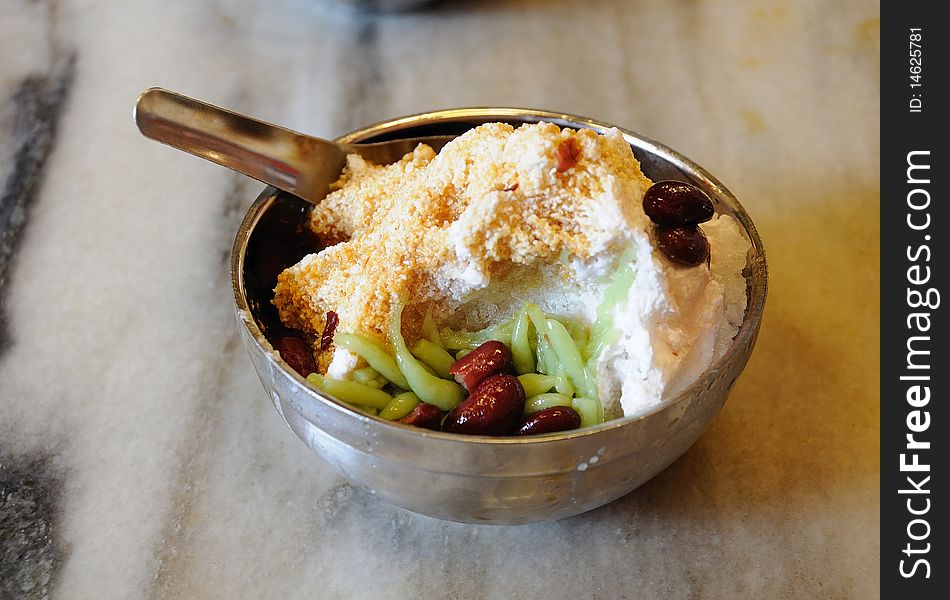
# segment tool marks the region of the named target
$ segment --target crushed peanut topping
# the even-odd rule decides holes
[[[328,310],[339,315],[338,331],[364,331],[382,337],[399,301],[408,303],[407,330],[412,330],[427,302],[450,308],[464,302],[465,294],[488,285],[493,276],[514,265],[550,264],[567,255],[587,259],[603,249],[625,229],[645,218],[637,204],[650,184],[621,134],[613,129],[602,136],[589,130],[562,129],[548,122],[514,127],[494,122],[475,128],[449,143],[438,155],[423,144],[391,166],[376,166],[353,154],[333,192],[313,210],[310,226],[328,246],[320,252],[308,256],[279,275],[274,301],[285,324],[320,336]]]

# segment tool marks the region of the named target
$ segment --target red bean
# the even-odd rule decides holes
[[[442,416],[442,411],[434,405],[426,403],[420,403],[406,416],[397,421],[401,423],[429,429],[438,431],[440,427]]]
[[[644,211],[653,222],[659,225],[670,227],[693,225],[707,221],[714,216],[715,210],[712,201],[704,191],[697,187],[684,182],[667,180],[655,183],[647,191],[644,196],[643,205]]]
[[[525,400],[524,388],[517,378],[506,374],[492,376],[487,379],[476,389],[474,393],[450,411],[442,425],[443,432],[477,435],[509,435],[518,422],[524,410]]]
[[[531,435],[549,433],[577,429],[581,422],[581,417],[573,408],[561,406],[553,406],[537,412],[525,418],[518,427],[517,435]]]
[[[492,340],[482,344],[461,359],[455,362],[449,369],[449,373],[455,376],[456,381],[471,393],[485,380],[489,377],[503,372],[512,366],[512,353],[505,344],[499,341]]]
[[[321,338],[320,345],[320,350],[323,352],[328,351],[333,342],[333,337],[339,321],[338,315],[333,311],[326,312],[325,325]]]
[[[304,377],[317,371],[317,367],[314,358],[312,348],[303,339],[293,336],[286,336],[277,341],[276,348],[280,354],[281,358],[292,368],[302,376]]]
[[[657,245],[661,252],[673,262],[686,266],[695,266],[708,261],[710,255],[708,242],[701,229],[695,226],[666,228],[657,226]]]
[[[581,155],[581,151],[575,138],[568,138],[559,144],[556,150],[556,156],[557,160],[556,171],[559,173],[564,172],[576,165]]]

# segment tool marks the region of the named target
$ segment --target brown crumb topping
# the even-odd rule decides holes
[[[352,155],[334,191],[313,210],[310,226],[328,246],[284,271],[279,278],[274,301],[285,324],[320,336],[328,310],[339,315],[338,330],[372,332],[383,338],[397,302],[406,301],[411,309],[405,320],[410,330],[427,302],[450,308],[462,301],[466,292],[484,285],[497,273],[513,264],[550,263],[567,254],[587,259],[593,250],[592,238],[600,238],[617,224],[597,213],[608,209],[633,220],[636,202],[650,185],[622,136],[559,128],[546,122],[518,127],[495,123],[474,128],[445,147],[438,155],[422,144],[396,164],[375,166]]]

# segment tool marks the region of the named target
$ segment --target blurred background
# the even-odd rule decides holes
[[[0,598],[88,597],[547,598],[869,598],[878,596],[879,5],[870,0],[677,0],[468,0],[432,2],[413,10],[385,12],[328,0],[141,0],[122,2],[0,0],[0,446]],[[157,85],[326,138],[393,116],[459,106],[518,106],[586,115],[637,131],[685,154],[715,174],[746,206],[765,242],[771,272],[769,301],[757,349],[720,416],[690,452],[642,488],[604,508],[561,522],[519,527],[481,527],[442,522],[397,509],[344,482],[281,425],[236,339],[227,274],[229,248],[243,213],[264,186],[139,137],[130,118],[136,96]]]

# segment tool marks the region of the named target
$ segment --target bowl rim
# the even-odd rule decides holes
[[[364,424],[376,422],[388,426],[393,434],[436,439],[451,443],[503,446],[540,445],[587,437],[630,426],[693,397],[696,389],[707,385],[748,344],[754,344],[763,316],[768,287],[768,270],[764,246],[755,226],[745,209],[732,192],[704,168],[671,148],[628,129],[591,118],[547,110],[505,107],[467,107],[429,111],[400,117],[368,125],[336,138],[337,142],[352,143],[387,135],[421,125],[466,122],[476,119],[485,123],[502,120],[516,120],[524,123],[551,122],[561,127],[592,129],[601,134],[611,129],[617,129],[631,146],[661,157],[679,169],[690,173],[699,179],[725,203],[742,226],[751,243],[749,262],[752,271],[747,279],[747,304],[742,324],[725,353],[696,379],[675,396],[665,398],[645,412],[634,416],[625,416],[582,429],[531,436],[468,436],[425,429],[383,419],[365,413],[309,385],[305,378],[288,366],[280,357],[260,328],[247,301],[244,285],[244,260],[248,241],[263,213],[284,192],[267,185],[248,209],[235,236],[230,261],[232,295],[239,322],[243,325],[260,351],[311,398]]]

